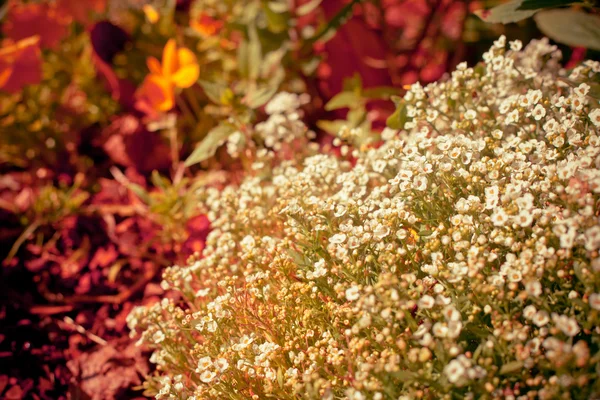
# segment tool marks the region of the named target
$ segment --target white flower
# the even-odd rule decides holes
[[[428,295],[424,295],[419,301],[418,304],[419,308],[428,309],[432,308],[435,304],[435,302],[434,298]]]
[[[200,375],[200,380],[205,383],[209,383],[213,381],[216,376],[216,374],[214,371],[206,370]]]
[[[228,361],[226,359],[222,358],[217,358],[219,359],[215,360],[214,365],[220,372],[223,372],[228,369],[229,365]]]
[[[163,332],[159,330],[153,334],[152,338],[154,342],[155,343],[157,344],[162,342],[165,340],[165,336]]]
[[[546,114],[546,110],[541,104],[537,104],[531,114],[534,118],[537,121],[541,120]]]
[[[312,272],[314,278],[318,278],[326,275],[327,273],[327,269],[325,266],[325,261],[324,259],[320,259],[319,261],[314,264],[314,269],[313,274]]]
[[[205,371],[213,365],[212,360],[210,356],[204,356],[206,357],[202,357],[198,362],[198,365],[196,371],[199,372]]]
[[[547,312],[542,310],[543,311],[539,311],[532,317],[532,322],[539,327],[541,327],[545,325],[549,322],[549,316]]]
[[[360,296],[360,291],[359,287],[353,285],[345,291],[345,296],[348,301],[353,301],[357,300]]]
[[[520,40],[517,40],[509,42],[510,48],[512,51],[517,52],[521,51],[522,47],[523,47],[522,43]]]
[[[346,234],[342,233],[338,233],[338,234],[333,235],[329,240],[330,243],[335,244],[340,244],[344,243],[347,237]]]
[[[497,207],[491,217],[492,221],[492,223],[496,226],[504,226],[508,219],[508,216],[502,207]]]
[[[475,119],[477,115],[476,111],[472,110],[467,110],[464,114],[465,119],[469,120],[473,120]]]
[[[581,83],[578,87],[574,89],[575,94],[581,97],[583,97],[587,95],[590,89],[590,87],[589,85],[585,83]]]
[[[535,315],[537,311],[534,305],[529,305],[525,307],[523,311],[523,316],[527,319],[532,319]]]
[[[426,177],[421,175],[422,176],[416,176],[413,181],[413,186],[415,190],[423,191],[427,189],[427,187],[428,181]]]
[[[591,121],[596,127],[600,127],[600,108],[596,108],[588,114],[588,116]]]
[[[589,302],[590,307],[594,308],[592,309],[600,310],[600,293],[594,293],[590,295],[588,300]]]
[[[465,376],[465,369],[461,362],[455,359],[451,361],[446,365],[444,369],[444,373],[449,381],[452,383],[456,383]]]

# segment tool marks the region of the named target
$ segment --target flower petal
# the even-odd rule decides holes
[[[161,111],[169,111],[174,105],[174,89],[171,83],[166,79],[156,75],[148,75],[145,79],[136,96],[143,98],[150,104],[153,109]]]
[[[198,63],[196,55],[190,50],[186,48],[181,48],[177,50],[177,57],[178,67],[180,68],[192,65],[197,65]]]
[[[179,69],[171,78],[174,84],[178,87],[183,88],[187,88],[191,86],[198,80],[199,74],[199,67],[196,63],[196,65],[190,65]]]
[[[147,60],[147,66],[150,72],[155,75],[162,75],[162,71],[160,61],[153,57],[149,57]]]
[[[165,46],[163,51],[162,62],[162,71],[164,77],[169,77],[176,71],[177,67],[177,47],[176,43],[174,39],[169,39]]]

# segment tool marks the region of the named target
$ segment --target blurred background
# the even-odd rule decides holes
[[[196,205],[204,187],[234,183],[247,167],[250,152],[233,158],[221,145],[232,132],[264,119],[264,105],[278,90],[309,94],[311,99],[304,107],[304,118],[315,131],[324,151],[337,151],[331,139],[341,125],[359,126],[369,133],[367,144],[374,144],[395,108],[393,99],[414,82],[428,83],[441,79],[461,61],[474,66],[500,34],[526,43],[543,35],[530,11],[517,11],[516,2],[431,0],[239,0],[86,0],[24,1],[0,0],[0,305],[0,398],[13,399],[106,399],[143,397],[142,378],[152,370],[145,353],[129,338],[125,318],[133,306],[152,302],[165,294],[159,284],[161,270],[202,251],[211,224]],[[563,40],[560,46],[567,68],[586,58],[598,59],[596,43]],[[594,3],[584,3],[574,8],[595,16]],[[564,6],[573,2],[543,1],[536,6]],[[481,11],[508,4],[510,9],[490,14]]]

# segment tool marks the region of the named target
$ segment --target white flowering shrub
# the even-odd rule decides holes
[[[165,272],[163,284],[178,295],[148,308],[137,308],[129,317],[129,326],[152,349],[157,372],[145,385],[160,398],[207,399],[600,399],[600,219],[600,110],[591,90],[600,62],[587,62],[568,72],[559,67],[560,52],[546,41],[536,41],[523,50],[517,41],[507,51],[502,37],[474,69],[461,64],[447,81],[423,87],[415,83],[404,97],[407,121],[403,132],[385,130],[381,147],[350,150],[346,157],[320,154],[302,138],[307,133],[294,112],[279,104],[270,104],[271,119],[259,127],[265,141],[276,144],[291,131],[288,142],[296,142],[294,155],[280,158],[270,145],[256,152],[263,154],[255,173],[238,185],[208,192],[205,203],[214,227],[202,256],[185,267],[175,266]]]

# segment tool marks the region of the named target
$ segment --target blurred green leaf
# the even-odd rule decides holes
[[[256,80],[259,76],[262,59],[262,52],[261,45],[257,30],[254,26],[251,26],[249,30],[248,58],[248,77],[253,80]]]
[[[360,102],[360,98],[356,93],[349,91],[345,91],[340,93],[339,93],[332,98],[327,103],[324,107],[326,111],[330,111],[339,109],[344,108],[350,108],[356,105]]]
[[[248,41],[244,39],[240,43],[237,50],[238,69],[242,78],[249,78],[249,48]]]
[[[344,120],[336,120],[332,121],[326,120],[321,120],[317,122],[317,126],[321,129],[333,135],[337,135],[337,134],[343,126],[347,125],[347,122]]]
[[[535,14],[537,10],[521,10],[520,8],[524,0],[514,0],[500,5],[488,10],[481,10],[475,11],[475,14],[480,17],[484,21],[490,23],[499,23],[506,24],[516,22],[530,17]]]
[[[404,126],[408,119],[405,105],[401,102],[397,107],[396,111],[389,117],[386,122],[387,126],[393,129],[400,130],[404,128]]]
[[[198,146],[186,160],[184,164],[187,168],[191,166],[207,159],[213,156],[218,148],[235,130],[233,126],[223,123],[221,123],[210,131]]]
[[[596,50],[600,50],[600,16],[594,15],[571,9],[557,9],[539,12],[534,18],[538,27],[545,35],[558,42],[572,46],[589,48]]]
[[[151,203],[151,198],[146,190],[141,186],[137,184],[130,182],[129,181],[126,185],[129,190],[130,190],[138,196],[144,203],[149,204]]]
[[[245,101],[246,105],[252,109],[260,107],[269,101],[274,95],[277,91],[279,87],[278,83],[277,85],[271,85],[256,89],[246,96]]]
[[[290,19],[290,16],[287,10],[283,12],[278,12],[274,10],[269,6],[264,7],[264,11],[269,31],[276,33],[280,33],[285,31],[288,27],[288,23]]]
[[[217,104],[221,104],[222,97],[226,90],[227,86],[223,84],[205,81],[202,80],[198,82],[204,90],[205,94],[208,96],[210,100]]]
[[[503,365],[500,369],[499,374],[502,375],[515,373],[519,371],[523,368],[523,362],[521,361],[512,361]]]
[[[389,99],[391,96],[398,95],[398,89],[391,87],[373,87],[375,88],[364,89],[362,94],[365,98],[372,99]]]

